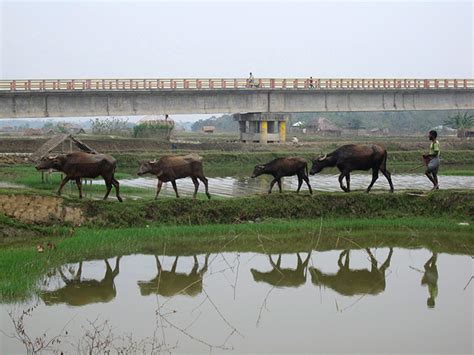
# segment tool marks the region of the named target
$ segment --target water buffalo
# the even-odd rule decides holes
[[[179,196],[176,184],[176,180],[182,178],[191,177],[195,187],[193,198],[196,198],[197,192],[199,187],[199,183],[198,179],[204,183],[206,196],[210,199],[211,197],[208,191],[208,181],[203,172],[202,158],[195,154],[191,154],[184,156],[164,156],[159,159],[159,161],[154,160],[152,161],[142,162],[137,173],[140,176],[149,173],[157,176],[158,180],[157,190],[155,199],[157,199],[161,189],[163,182],[171,181],[174,190],[178,199]]]
[[[121,257],[117,257],[115,263],[115,268],[112,270],[108,260],[104,260],[106,265],[106,271],[102,280],[86,279],[82,279],[82,262],[79,263],[79,267],[72,279],[66,277],[60,268],[59,273],[61,278],[66,285],[58,290],[50,291],[44,291],[39,294],[46,305],[54,305],[64,303],[73,306],[82,306],[94,303],[107,303],[116,297],[115,279],[118,275],[120,262]]]
[[[203,288],[203,277],[208,269],[208,264],[209,254],[206,254],[203,267],[199,270],[199,265],[196,255],[193,256],[194,262],[193,268],[189,274],[176,272],[178,257],[176,257],[171,270],[169,271],[164,270],[159,260],[158,256],[155,256],[156,263],[158,271],[156,277],[149,281],[138,281],[138,285],[142,296],[146,296],[155,293],[167,297],[171,297],[178,294],[182,294],[190,296],[195,296],[201,293]]]
[[[340,170],[339,181],[341,189],[346,192],[350,192],[350,173],[354,170],[367,170],[372,169],[372,180],[366,191],[368,194],[378,177],[379,169],[388,181],[390,186],[390,192],[393,192],[394,188],[392,182],[390,172],[386,169],[387,153],[384,147],[377,145],[359,145],[351,144],[345,145],[326,155],[321,156],[313,160],[313,162],[310,174],[313,175],[328,167],[336,167]],[[347,187],[344,186],[342,181],[345,176]]]
[[[286,268],[281,268],[281,253],[279,256],[276,263],[272,260],[271,255],[269,255],[269,260],[273,270],[266,272],[262,272],[252,268],[251,271],[253,277],[256,282],[264,282],[276,287],[298,287],[305,284],[306,280],[308,263],[311,256],[309,252],[304,262],[297,252],[297,265],[296,269]]]
[[[107,187],[107,191],[103,199],[107,199],[113,185],[115,187],[117,199],[122,203],[122,199],[119,194],[119,183],[114,177],[116,166],[116,160],[110,156],[102,154],[93,154],[81,152],[73,152],[73,153],[58,155],[43,157],[36,166],[36,170],[43,170],[54,169],[62,172],[66,175],[63,179],[58,190],[57,194],[60,195],[65,184],[70,180],[75,180],[79,190],[79,197],[82,198],[82,185],[81,178],[95,178],[101,175],[105,181]]]
[[[351,270],[349,265],[350,263],[349,250],[343,251],[340,255],[338,261],[339,271],[335,274],[327,274],[322,272],[316,268],[310,266],[309,270],[312,277],[312,283],[315,285],[323,285],[332,289],[341,295],[350,296],[366,294],[376,295],[385,290],[386,285],[385,274],[386,270],[390,265],[390,261],[394,250],[390,248],[386,261],[379,268],[377,261],[369,249],[365,249],[369,255],[371,263],[371,269]],[[345,259],[343,263],[344,256]]]
[[[297,157],[285,157],[275,159],[265,164],[255,166],[253,173],[251,177],[254,178],[263,174],[268,174],[273,176],[274,178],[271,183],[268,193],[270,194],[275,183],[278,183],[280,193],[282,192],[281,181],[281,177],[288,176],[298,175],[298,187],[297,192],[299,192],[302,185],[303,180],[305,181],[312,195],[312,189],[309,182],[307,162],[305,159]]]

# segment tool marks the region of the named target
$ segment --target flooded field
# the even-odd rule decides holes
[[[224,197],[242,196],[247,195],[267,192],[272,178],[271,176],[261,176],[255,179],[244,177],[232,177],[209,178],[209,190],[211,194]],[[393,174],[392,178],[395,190],[405,190],[409,189],[426,190],[430,190],[432,186],[428,179],[424,176],[419,174],[403,174],[397,175]],[[474,189],[474,176],[440,176],[440,189]],[[310,177],[310,183],[313,189],[323,191],[342,191],[339,186],[338,179],[338,175],[321,174],[316,176]],[[157,179],[153,177],[144,177],[133,179],[122,179],[120,182],[122,186],[140,187],[156,190]],[[371,179],[371,175],[361,174],[353,174],[351,177],[351,190],[365,190],[370,183]],[[191,179],[181,179],[177,181],[179,193],[185,195],[192,195],[194,191],[194,186]],[[296,191],[298,184],[297,176],[283,178],[283,184],[282,188],[286,191]],[[389,190],[389,185],[384,177],[381,175],[374,185],[374,189]],[[176,196],[170,183],[164,183],[160,194],[167,196]],[[302,191],[307,191],[307,186],[303,182]],[[201,183],[199,192],[204,192],[204,187]],[[273,191],[278,193],[278,186],[275,185]],[[94,183],[103,183],[97,179]]]
[[[211,350],[218,353],[346,353],[350,352],[401,353],[472,353],[472,283],[468,284],[472,274],[472,257],[464,255],[435,254],[425,249],[376,248],[370,249],[315,251],[296,254],[268,255],[261,253],[223,253],[180,256],[144,255],[140,254],[67,264],[53,271],[40,282],[42,291],[37,299],[27,303],[0,305],[0,329],[9,335],[14,332],[7,312],[17,314],[32,305],[38,304],[24,323],[28,333],[39,337],[45,330],[49,336],[60,334],[63,328],[69,333],[57,347],[70,353],[86,349],[94,333],[97,340],[111,340],[126,347],[132,343],[126,334],[133,333],[133,340],[155,345],[155,350],[190,353],[207,353]],[[23,344],[0,333],[0,354],[24,353]]]

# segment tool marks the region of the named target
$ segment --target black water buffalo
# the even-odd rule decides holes
[[[275,159],[265,164],[255,166],[253,173],[251,177],[254,178],[263,174],[268,174],[273,176],[274,178],[271,183],[268,193],[270,194],[275,183],[278,183],[280,193],[282,192],[281,181],[281,177],[288,176],[298,175],[298,187],[297,192],[299,192],[302,185],[303,180],[305,181],[312,195],[312,189],[309,182],[307,161],[305,159],[297,157],[285,157]]]
[[[354,170],[367,170],[372,169],[372,180],[366,191],[369,192],[378,177],[379,169],[388,181],[390,186],[390,192],[393,192],[394,188],[392,182],[390,172],[386,169],[387,153],[384,147],[377,145],[360,145],[350,144],[345,145],[326,155],[314,159],[310,173],[312,176],[327,167],[336,167],[340,170],[339,181],[341,189],[346,192],[350,192],[350,173]],[[347,187],[344,186],[342,181],[345,176]]]
[[[103,154],[93,154],[81,152],[73,152],[73,153],[58,155],[43,157],[36,166],[36,170],[45,170],[54,169],[62,172],[66,175],[63,179],[57,193],[60,195],[65,184],[70,180],[75,180],[79,190],[79,197],[82,198],[82,187],[81,178],[95,178],[100,176],[105,180],[107,191],[103,200],[107,199],[113,185],[115,187],[117,199],[122,202],[119,192],[119,183],[114,177],[116,166],[116,161],[113,157]]]
[[[137,173],[140,176],[149,173],[157,176],[158,180],[157,190],[155,199],[157,199],[161,189],[163,182],[171,181],[174,190],[178,199],[179,196],[176,184],[176,180],[182,178],[191,177],[195,187],[193,198],[196,198],[197,192],[199,187],[199,183],[198,179],[204,183],[206,196],[210,199],[211,197],[208,191],[208,181],[203,172],[202,158],[195,154],[191,154],[184,156],[164,156],[159,159],[159,161],[154,160],[152,161],[142,162]]]

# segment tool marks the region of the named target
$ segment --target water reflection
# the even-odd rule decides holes
[[[281,253],[229,252],[183,256],[170,255],[136,254],[105,260],[88,261],[66,265],[56,271],[40,294],[41,298],[33,317],[27,317],[26,330],[35,336],[48,331],[51,336],[58,333],[66,324],[72,345],[97,318],[96,326],[108,322],[113,329],[114,340],[132,332],[135,340],[154,339],[164,352],[178,344],[177,352],[196,353],[222,352],[232,348],[237,353],[379,353],[382,348],[385,352],[430,353],[470,353],[472,349],[472,286],[465,287],[472,274],[472,258],[468,255],[438,254],[426,249],[372,248],[368,249],[308,251],[302,249],[299,253]],[[22,345],[0,332],[0,354],[22,353]],[[1,331],[12,334],[7,312],[16,305],[3,303],[0,307]],[[59,344],[57,353],[78,353],[77,348],[68,348],[65,342]],[[32,304],[19,304],[19,314]],[[442,286],[442,297],[437,299],[438,285]]]
[[[89,279],[82,279],[83,262],[79,263],[77,271],[72,271],[72,278],[67,278],[61,267],[57,270],[65,286],[53,291],[41,291],[40,296],[44,303],[49,306],[57,304],[64,303],[73,306],[82,306],[94,303],[107,303],[116,297],[115,278],[119,275],[120,255],[116,258],[114,270],[111,267],[108,260],[104,260],[106,267],[105,275],[101,280]]]
[[[428,285],[429,296],[427,300],[427,305],[430,309],[435,307],[435,301],[438,294],[438,272],[436,263],[437,261],[437,253],[433,253],[432,257],[425,263],[424,268],[424,274],[421,281],[421,285]]]
[[[148,281],[138,281],[138,285],[142,296],[147,296],[151,294],[158,294],[162,296],[169,297],[180,294],[184,294],[190,296],[195,296],[202,293],[203,285],[203,277],[208,269],[208,264],[209,254],[206,254],[204,264],[199,271],[199,264],[196,255],[193,256],[194,262],[192,270],[188,273],[176,272],[179,256],[176,257],[170,271],[164,270],[157,255],[154,256],[156,261],[157,273],[155,277]]]
[[[314,267],[309,268],[312,279],[312,283],[318,286],[323,285],[333,290],[342,295],[351,296],[365,294],[377,295],[385,290],[386,284],[385,272],[390,265],[390,261],[394,250],[391,247],[384,263],[379,267],[377,262],[370,249],[366,249],[367,254],[369,255],[371,267],[370,269],[360,269],[354,270],[350,268],[350,250],[345,250],[339,254],[338,265],[339,269],[336,274],[327,274]]]
[[[306,280],[308,263],[311,256],[311,252],[309,252],[304,262],[297,252],[297,265],[295,269],[289,268],[281,268],[281,254],[279,254],[276,264],[272,259],[272,255],[268,255],[269,262],[272,267],[272,271],[265,272],[259,271],[253,268],[250,270],[252,274],[253,278],[256,282],[263,282],[276,287],[298,287],[305,284]]]

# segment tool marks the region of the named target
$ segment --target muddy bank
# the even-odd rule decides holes
[[[381,217],[385,218],[422,216],[435,218],[439,216],[454,217],[469,220],[474,219],[474,191],[440,191],[429,194],[407,192],[394,194],[384,193],[367,194],[363,193],[319,193],[312,196],[306,193],[290,193],[263,195],[217,200],[203,200],[163,198],[159,200],[142,200],[134,201],[128,200],[123,203],[113,201],[64,199],[57,197],[28,195],[17,193],[0,195],[0,213],[22,222],[44,225],[84,225],[95,228],[100,227],[113,227],[146,226],[152,224],[185,225],[222,223],[226,224],[233,223],[256,222],[270,218],[297,219],[301,218],[338,217],[361,218]]]
[[[85,220],[82,209],[79,207],[67,206],[62,198],[50,196],[31,195],[11,194],[0,195],[0,213],[19,221],[29,223],[47,225],[60,224],[64,223],[74,225],[81,225]]]

